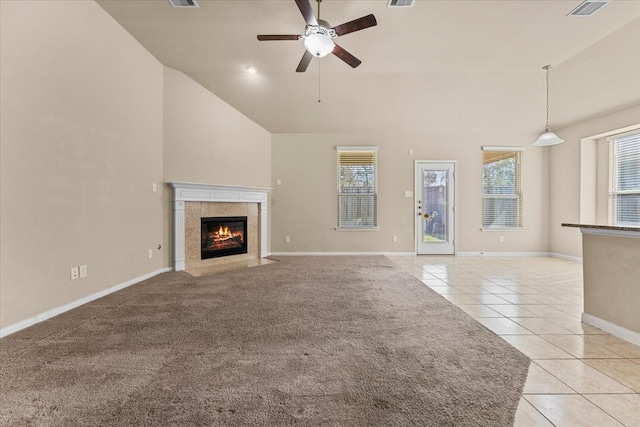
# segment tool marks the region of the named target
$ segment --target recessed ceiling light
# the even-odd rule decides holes
[[[248,73],[255,74],[258,72],[258,68],[256,66],[252,65],[248,65],[244,67],[246,68],[245,69]]]

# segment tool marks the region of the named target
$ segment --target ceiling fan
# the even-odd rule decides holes
[[[349,65],[354,68],[360,65],[361,61],[338,45],[333,41],[338,37],[377,25],[377,22],[373,14],[368,15],[340,25],[333,27],[326,21],[319,19],[320,13],[320,4],[322,0],[318,0],[318,19],[315,15],[309,0],[295,0],[295,1],[306,22],[305,32],[304,35],[257,35],[258,40],[263,41],[292,40],[303,40],[306,50],[295,72],[304,72],[307,68],[310,62],[313,57],[323,57],[332,53]]]

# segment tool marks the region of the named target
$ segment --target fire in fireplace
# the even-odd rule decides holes
[[[207,218],[201,218],[201,260],[232,255],[247,253],[247,217],[209,217]]]

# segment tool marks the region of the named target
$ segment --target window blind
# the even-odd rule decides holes
[[[482,225],[483,229],[509,229],[522,228],[522,217],[523,201],[521,185],[521,165],[522,147],[486,147],[482,147],[483,155],[482,190],[483,204]]]
[[[338,209],[337,228],[343,228],[364,229],[377,227],[377,191],[378,187],[377,156],[377,147],[337,147],[337,175]]]
[[[626,134],[616,135],[608,138],[609,146],[609,221],[614,225],[629,225],[636,226],[640,225],[640,129]]]

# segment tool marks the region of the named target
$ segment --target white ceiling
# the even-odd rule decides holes
[[[306,73],[296,73],[295,69],[304,51],[302,41],[259,42],[256,34],[303,34],[305,23],[293,0],[199,0],[199,9],[173,9],[167,0],[97,0],[100,5],[162,63],[185,73],[263,127],[274,133],[317,133],[387,131],[400,128],[408,132],[431,126],[439,131],[459,131],[461,119],[466,130],[481,129],[485,123],[495,127],[496,117],[514,117],[505,124],[507,132],[534,131],[544,125],[544,75],[540,67],[547,64],[560,64],[634,20],[640,18],[640,0],[615,0],[590,18],[566,17],[581,0],[477,0],[455,1],[418,0],[413,8],[399,9],[386,8],[387,0],[323,0],[320,17],[335,25],[374,13],[378,26],[338,37],[337,43],[361,60],[363,64],[354,70],[333,55],[313,60]],[[569,123],[577,119],[576,114],[593,115],[601,111],[574,111],[569,109],[552,113],[556,123]],[[260,69],[257,75],[248,74],[244,69],[250,63]]]

